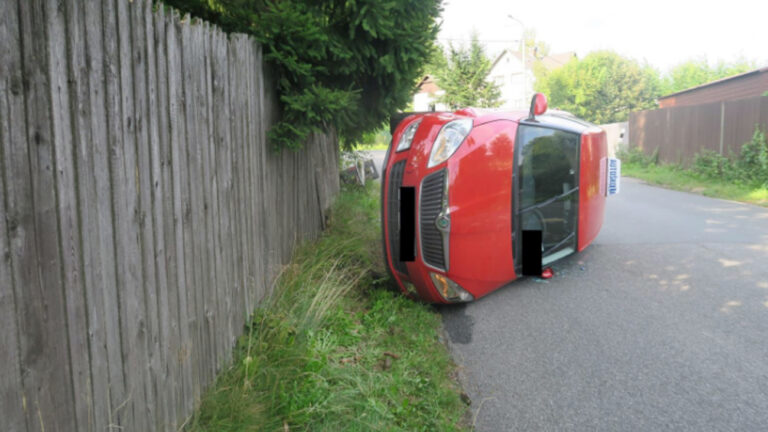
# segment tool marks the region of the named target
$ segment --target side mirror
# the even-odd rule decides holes
[[[528,120],[535,120],[535,116],[545,113],[548,107],[546,97],[541,93],[535,93],[532,98],[530,107],[529,116]]]

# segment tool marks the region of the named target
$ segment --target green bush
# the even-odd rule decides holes
[[[743,145],[740,151],[739,156],[734,165],[739,178],[741,180],[748,184],[761,185],[768,185],[768,146],[765,133],[757,126],[756,126],[751,140]]]
[[[637,147],[630,147],[627,149],[620,149],[617,153],[617,157],[622,160],[622,162],[626,164],[635,165],[643,167],[647,167],[651,165],[658,165],[658,147],[650,155],[646,155],[644,151]]]
[[[760,128],[756,126],[751,140],[743,145],[737,155],[731,154],[730,158],[710,150],[703,150],[695,155],[691,171],[706,179],[714,179],[728,181],[756,187],[768,186],[768,145],[765,134]],[[637,161],[643,158],[643,154],[636,154],[628,152],[625,160],[629,163],[635,163],[645,167],[643,160]]]
[[[441,0],[328,0],[320,2],[307,0],[162,0],[167,4],[221,26],[225,30],[249,33],[263,44],[264,57],[276,69],[281,111],[280,121],[269,132],[270,141],[278,148],[301,148],[309,133],[334,128],[348,149],[358,142],[364,133],[377,129],[395,110],[405,107],[411,99],[413,85],[432,52],[438,29],[436,19],[441,11]]]
[[[703,150],[694,156],[694,160],[692,170],[698,174],[706,178],[724,179],[728,180],[733,178],[733,165],[729,158],[723,156],[716,152],[709,150]]]
[[[359,145],[363,149],[386,149],[391,141],[391,135],[387,126],[379,128],[379,129],[364,133]]]

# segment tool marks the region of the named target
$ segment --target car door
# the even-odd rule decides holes
[[[579,183],[579,166],[580,134],[536,124],[520,124],[516,141],[516,178],[515,203],[514,207],[516,228],[516,238],[520,239],[523,230],[540,230],[542,234],[542,265],[546,265],[576,251],[577,242]],[[521,249],[518,241],[516,247],[516,256],[520,257]]]

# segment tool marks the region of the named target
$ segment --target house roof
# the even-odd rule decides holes
[[[768,73],[768,67],[763,67],[750,71],[728,77],[723,78],[703,84],[686,89],[673,93],[659,97],[659,100],[668,98],[676,96],[681,94],[690,92],[709,87],[715,85],[730,81],[735,80],[741,79],[752,75],[764,73]]]
[[[545,68],[550,71],[558,68],[565,65],[572,59],[576,57],[576,53],[571,51],[572,52],[566,52],[545,56],[540,60]]]
[[[417,93],[428,93],[433,94],[443,89],[436,85],[434,78],[430,75],[426,75],[418,85],[417,88],[418,89]]]

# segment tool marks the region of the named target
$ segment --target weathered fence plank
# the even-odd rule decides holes
[[[11,168],[7,173],[13,184],[8,198],[16,229],[12,252],[20,266],[16,283],[17,312],[19,319],[19,329],[27,423],[29,430],[42,430],[55,428],[76,430],[76,424],[68,347],[67,328],[61,276],[61,269],[54,172],[56,168],[53,151],[51,82],[47,33],[38,30],[49,26],[46,17],[46,4],[42,1],[25,1],[19,3],[20,8],[22,59],[24,67],[27,139],[10,142]]]
[[[333,194],[338,190],[334,134],[313,134],[303,151],[277,154],[270,150],[265,131],[277,118],[275,83],[264,66],[260,46],[246,35],[227,35],[216,28],[155,6],[151,0],[86,0],[72,3],[55,0],[6,0],[0,6],[0,322],[0,431],[60,430],[177,430],[185,424],[218,371],[231,362],[232,349],[254,307],[271,291],[273,281],[299,241],[316,235]]]
[[[217,285],[217,314],[219,318],[217,339],[221,340],[220,353],[217,368],[230,361],[229,348],[233,341],[233,333],[231,315],[232,273],[233,269],[229,244],[232,240],[230,232],[231,223],[228,210],[231,205],[231,179],[229,147],[230,134],[228,89],[227,84],[227,37],[217,29],[213,29],[212,40],[212,117],[213,136],[212,142],[213,168],[215,172],[215,181],[216,199],[214,203],[216,215],[215,225],[218,229],[215,247],[217,273],[219,277]]]
[[[169,119],[170,131],[170,149],[173,207],[173,219],[176,266],[176,306],[178,314],[179,336],[179,344],[176,352],[172,353],[172,359],[180,373],[180,391],[177,406],[178,419],[181,420],[194,404],[192,393],[192,377],[193,373],[190,358],[191,337],[189,331],[189,324],[187,298],[187,274],[186,261],[188,253],[185,247],[187,208],[187,197],[188,184],[186,180],[186,156],[184,152],[186,137],[186,124],[184,110],[184,96],[181,75],[182,71],[180,22],[178,16],[174,13],[169,15],[166,23],[167,49]]]
[[[167,362],[169,321],[168,312],[168,284],[165,255],[163,186],[163,159],[160,126],[166,127],[165,114],[159,108],[161,96],[158,80],[158,48],[157,26],[150,2],[144,6],[142,17],[146,33],[146,64],[149,140],[148,152],[151,166],[150,182],[151,193],[147,193],[151,199],[151,210],[145,217],[151,221],[152,230],[151,235],[153,243],[149,247],[145,246],[145,256],[153,262],[155,273],[148,276],[153,278],[155,290],[148,295],[147,300],[148,315],[153,329],[150,347],[150,353],[152,361],[152,390],[156,400],[155,428],[160,430],[171,426],[168,420],[173,391],[163,391],[163,386],[169,385]],[[162,7],[158,18],[162,24]]]
[[[237,289],[235,295],[235,299],[237,306],[237,311],[235,315],[235,329],[242,328],[244,321],[243,315],[248,311],[243,299],[246,288],[245,283],[247,276],[249,260],[247,256],[246,248],[247,236],[244,229],[245,223],[245,209],[241,206],[235,206],[235,215],[236,236],[235,243],[235,259],[238,269],[236,273],[237,281]],[[231,104],[233,142],[246,142],[243,130],[245,119],[243,115],[242,102],[243,95],[242,88],[238,88],[238,91],[232,92],[232,106]],[[233,175],[235,179],[235,195],[238,202],[245,202],[244,190],[245,186],[243,151],[243,146],[236,146],[234,150],[233,167]],[[235,35],[230,40],[230,47],[231,69],[230,82],[242,83],[242,73],[243,65],[241,57],[242,53],[241,35]]]
[[[88,300],[88,312],[94,403],[94,425],[97,430],[102,430],[112,424],[122,424],[117,408],[125,399],[119,327],[118,296],[116,281],[114,236],[114,219],[112,201],[112,180],[109,151],[118,141],[117,125],[107,113],[117,111],[119,100],[117,76],[116,41],[113,33],[105,33],[114,27],[114,3],[92,0],[85,3],[85,27],[87,35],[90,116],[90,140],[79,149],[78,164],[80,184],[83,191],[80,195],[84,230],[84,261],[90,263],[91,272],[86,274],[86,296]]]
[[[114,194],[116,221],[118,284],[119,291],[124,372],[126,380],[126,392],[125,411],[129,429],[148,430],[148,421],[143,409],[143,402],[149,396],[145,394],[146,348],[146,324],[143,278],[144,271],[141,250],[141,212],[138,143],[140,136],[138,132],[137,105],[134,90],[136,85],[133,64],[133,32],[130,8],[132,3],[117,0],[117,25],[119,44],[120,83],[122,131],[123,141],[113,154]]]
[[[210,74],[210,27],[208,23],[197,26],[200,68],[199,83],[199,99],[201,103],[200,141],[201,171],[200,179],[202,195],[203,225],[203,244],[208,246],[201,249],[201,253],[204,266],[205,280],[202,291],[204,331],[207,337],[207,350],[204,354],[203,360],[206,366],[207,378],[203,387],[214,378],[217,370],[216,353],[218,343],[215,332],[215,328],[217,317],[215,312],[217,301],[216,288],[218,283],[217,278],[215,252],[216,239],[214,235],[214,209],[215,197],[214,193],[215,179],[211,169],[211,129],[207,120],[212,118],[211,109]]]
[[[82,302],[76,310],[67,312],[69,316],[78,315],[73,321],[81,323],[79,327],[69,326],[81,334],[72,338],[71,343],[73,355],[73,373],[77,376],[76,371],[79,366],[87,374],[84,386],[86,392],[76,390],[76,404],[83,404],[86,410],[87,422],[77,421],[81,430],[104,430],[108,425],[108,404],[94,402],[98,400],[108,400],[108,394],[103,387],[94,390],[93,382],[108,382],[108,375],[106,367],[106,352],[100,351],[96,360],[91,344],[97,333],[103,347],[105,343],[103,332],[103,319],[94,318],[95,323],[91,323],[91,300],[88,294],[88,286],[93,284],[97,262],[93,255],[94,239],[95,233],[90,228],[96,225],[96,215],[92,213],[95,193],[94,185],[92,181],[93,163],[90,151],[85,151],[93,140],[91,125],[91,78],[88,72],[88,34],[86,30],[86,12],[84,3],[76,2],[67,7],[67,23],[69,47],[69,79],[71,85],[74,145],[72,155],[74,166],[70,167],[78,185],[69,184],[72,189],[69,206],[73,206],[76,210],[79,220],[78,226],[80,254],[75,258],[81,269],[79,276],[81,283],[79,289],[72,291],[68,296],[75,299],[75,292]],[[67,189],[60,178],[58,190],[62,193]],[[67,208],[60,196],[60,205],[62,209]],[[64,246],[62,250],[67,251],[68,247]],[[63,235],[63,244],[67,243]]]
[[[178,108],[173,116],[178,116],[178,136],[174,143],[175,154],[174,161],[174,176],[178,177],[180,189],[177,193],[181,212],[177,217],[182,231],[182,239],[179,254],[182,258],[183,277],[179,281],[180,308],[182,308],[180,322],[183,327],[182,336],[184,343],[182,350],[183,367],[185,372],[185,412],[191,412],[199,395],[196,390],[199,386],[200,373],[195,350],[199,345],[195,325],[195,303],[194,290],[197,283],[194,273],[193,241],[191,219],[193,210],[190,200],[189,163],[187,153],[191,139],[187,141],[189,117],[187,105],[192,95],[186,93],[186,86],[183,82],[187,79],[185,71],[187,66],[185,59],[189,38],[188,23],[174,22],[174,27],[178,43],[176,57],[179,64],[174,64],[173,71],[169,71],[169,77],[177,76],[175,93],[170,100],[178,100]]]
[[[0,344],[3,348],[0,352],[0,364],[4,365],[0,370],[0,414],[4,417],[5,426],[11,431],[20,431],[25,429],[23,405],[24,399],[21,376],[17,321],[11,263],[11,253],[7,236],[8,228],[4,216],[0,221],[0,330]],[[0,90],[0,119],[9,120],[6,93],[8,87],[2,86]],[[4,187],[0,188],[0,212],[6,214],[5,201],[6,195],[4,186],[5,180],[5,167],[0,167],[0,184]],[[5,120],[0,126],[0,142],[9,140],[10,127]],[[0,77],[6,83],[6,76]]]
[[[152,136],[155,144],[152,148],[153,172],[153,188],[155,252],[157,275],[157,312],[159,327],[158,348],[160,352],[159,367],[157,378],[157,392],[161,402],[161,429],[167,429],[176,424],[176,399],[179,391],[173,354],[176,350],[178,339],[178,315],[174,307],[176,291],[173,227],[173,202],[170,167],[170,130],[168,106],[166,40],[165,28],[166,20],[164,8],[160,8],[156,16],[147,11],[148,19],[153,21],[152,28],[147,37],[151,40],[149,62],[150,102],[150,117],[155,120],[152,123]]]
[[[144,398],[137,401],[137,415],[141,415],[150,429],[155,427],[157,419],[154,382],[153,376],[157,375],[157,363],[156,352],[157,331],[156,312],[152,310],[156,305],[155,249],[154,244],[152,209],[152,172],[150,131],[152,119],[149,113],[147,75],[149,68],[148,58],[146,22],[144,18],[144,9],[148,6],[145,0],[135,0],[129,3],[132,46],[131,48],[134,89],[134,121],[136,132],[136,151],[138,200],[139,248],[142,272],[141,277],[142,283],[138,307],[141,312],[139,324],[142,334],[140,339],[143,351],[139,366]]]
[[[203,245],[202,239],[200,191],[199,186],[200,177],[199,160],[199,103],[197,91],[197,75],[199,71],[196,34],[195,29],[188,20],[183,27],[184,43],[183,57],[184,61],[184,86],[186,107],[187,141],[186,164],[188,168],[189,198],[190,215],[188,221],[190,232],[189,242],[185,242],[190,248],[190,258],[193,284],[189,286],[190,290],[190,306],[191,332],[195,337],[192,353],[196,374],[194,393],[195,401],[201,397],[201,388],[205,378],[202,355],[206,341],[205,335],[203,331],[201,291],[204,283],[203,278],[203,266],[200,249]]]
[[[78,28],[76,18],[79,14],[79,4],[70,4],[63,8],[54,1],[49,0],[46,4],[46,13],[48,21],[53,130],[53,139],[56,169],[55,176],[58,209],[59,245],[61,252],[61,278],[66,306],[66,318],[71,366],[72,396],[78,430],[86,431],[92,429],[91,408],[92,403],[90,365],[87,336],[88,326],[84,291],[82,283],[83,274],[82,249],[77,193],[78,181],[73,150],[81,144],[81,135],[87,135],[87,113],[84,108],[88,98],[88,84],[87,77],[75,80],[77,69],[85,68],[84,35]]]
[[[245,100],[246,124],[246,132],[245,159],[247,170],[246,182],[247,186],[247,198],[248,205],[247,209],[248,231],[251,260],[250,271],[246,282],[247,290],[245,299],[250,311],[255,303],[255,293],[257,289],[256,281],[260,272],[259,265],[261,259],[259,252],[260,246],[257,235],[260,220],[257,209],[257,204],[260,198],[257,192],[258,179],[261,173],[254,157],[255,148],[262,144],[257,139],[255,127],[258,121],[257,113],[255,109],[257,94],[254,87],[254,74],[247,73],[245,77],[245,89],[248,96]],[[245,56],[247,70],[255,70],[259,68],[254,58],[255,42],[247,37],[244,41],[246,57]]]
[[[12,190],[14,182],[12,165],[14,152],[12,144],[21,145],[25,143],[25,121],[23,109],[23,92],[20,33],[17,4],[3,1],[0,5],[0,214],[4,216],[0,218],[0,348],[0,418],[4,419],[0,424],[9,431],[21,431],[26,430],[24,411],[24,392],[21,367],[22,355],[20,351],[17,306],[14,292],[18,292],[21,288],[17,287],[20,265],[13,261],[15,257],[13,242],[18,246],[18,240],[14,241],[18,227],[17,216],[6,207],[6,201],[12,204]]]

